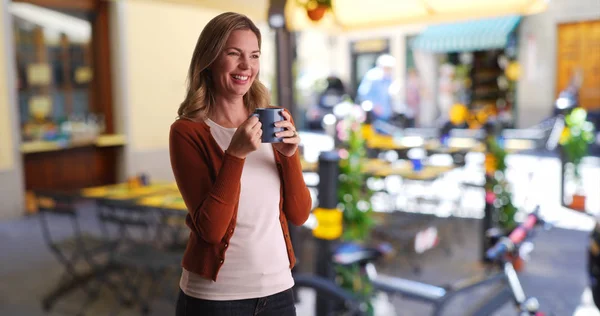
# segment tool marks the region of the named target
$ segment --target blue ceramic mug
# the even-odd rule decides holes
[[[275,127],[275,122],[281,121],[285,119],[282,114],[283,108],[257,108],[252,115],[257,117],[262,124],[262,132],[261,143],[278,143],[283,141],[283,138],[279,137],[275,137],[275,133],[279,132],[284,131],[284,128],[279,128]]]

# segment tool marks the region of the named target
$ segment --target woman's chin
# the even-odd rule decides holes
[[[230,93],[233,97],[233,95],[240,96],[244,96],[249,90],[250,86],[246,86],[248,87],[236,87],[232,89],[230,89]]]

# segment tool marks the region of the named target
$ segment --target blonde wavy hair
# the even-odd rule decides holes
[[[186,97],[179,107],[178,112],[178,118],[198,119],[207,117],[215,105],[215,89],[211,73],[209,68],[221,54],[232,31],[239,30],[250,30],[257,36],[259,49],[261,48],[261,33],[254,23],[245,15],[231,12],[227,12],[214,17],[204,28],[199,37],[193,54],[188,72]],[[257,108],[269,107],[270,97],[268,89],[260,82],[257,75],[249,90],[243,97],[244,103],[250,114]]]

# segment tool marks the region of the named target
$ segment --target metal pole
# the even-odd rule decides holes
[[[486,256],[487,250],[491,245],[491,239],[488,234],[492,228],[496,227],[496,223],[495,216],[497,212],[494,205],[494,201],[490,198],[488,198],[488,193],[486,190],[485,197],[484,216],[482,220],[480,240],[481,242],[481,262],[485,263],[489,261]],[[484,140],[486,144],[485,148],[486,162],[492,154],[488,145],[488,137],[495,137],[501,132],[498,127],[494,122],[489,122],[485,124],[483,129],[484,133]],[[495,166],[488,170],[487,164],[484,169],[485,174],[486,184],[490,182],[494,176]],[[484,186],[485,190],[489,189],[485,184]]]
[[[275,30],[276,68],[276,76],[275,85],[277,97],[277,106],[284,107],[288,109],[295,120],[297,125],[301,127],[303,119],[299,115],[297,107],[294,101],[294,75],[292,70],[296,54],[296,43],[294,33],[288,30],[285,18],[285,8],[286,0],[270,0],[269,15],[269,24],[271,28]]]
[[[293,86],[294,80],[292,70],[293,61],[295,58],[295,50],[296,50],[294,34],[288,31],[285,18],[285,10],[286,0],[270,0],[268,13],[269,19],[269,26],[275,30],[276,66],[276,74],[275,83],[277,106],[283,107],[289,110],[299,129],[302,123],[302,119],[298,117],[298,112],[294,103]],[[298,240],[299,228],[288,222],[290,237],[294,249],[301,249],[297,244]],[[298,265],[291,270],[296,273]]]
[[[316,274],[322,277],[333,281],[335,277],[334,267],[332,263],[332,254],[335,241],[341,236],[342,228],[342,216],[341,211],[337,209],[338,201],[337,193],[338,189],[339,165],[339,154],[335,151],[323,152],[319,157],[319,167],[318,165],[319,183],[318,188],[319,206],[314,212],[317,219],[317,227],[313,230],[313,234],[316,239],[316,264],[315,268]],[[317,296],[316,303],[316,316],[329,316],[333,308],[332,302],[321,296]]]
[[[481,242],[481,262],[489,262],[486,255],[487,251],[491,246],[491,239],[489,235],[488,235],[491,230],[494,226],[494,205],[486,201],[484,209],[484,216],[482,221]]]
[[[296,106],[294,101],[293,76],[292,69],[295,52],[295,35],[284,28],[278,28],[276,31],[276,40],[275,38],[277,62],[276,60],[277,80],[277,99],[278,105],[289,109],[294,118],[298,118]]]
[[[562,147],[562,145],[559,149],[560,170],[560,198],[561,206],[565,207],[566,206],[565,197],[565,166],[566,164]]]

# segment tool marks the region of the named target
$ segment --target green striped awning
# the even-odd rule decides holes
[[[509,37],[521,20],[521,16],[505,16],[503,17],[491,18],[469,21],[458,23],[434,25],[429,27],[415,38],[411,43],[411,47],[415,50],[419,50],[435,52],[459,52],[483,50],[502,48],[506,47]]]

